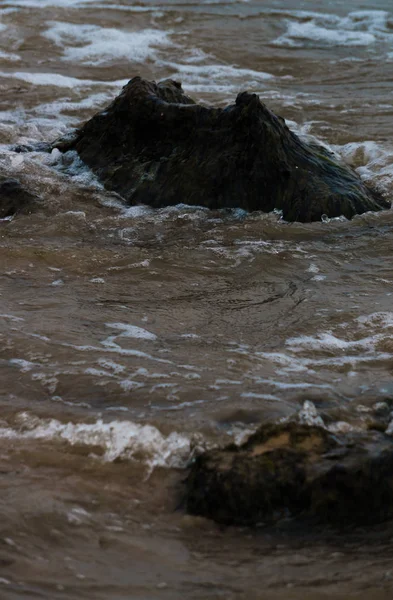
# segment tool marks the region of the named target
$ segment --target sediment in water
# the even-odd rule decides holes
[[[334,217],[342,215],[348,218],[366,211],[375,211],[389,208],[390,204],[376,191],[365,185],[354,171],[322,146],[304,142],[286,126],[284,119],[276,115],[262,103],[257,95],[245,92],[238,94],[235,104],[223,109],[198,105],[184,93],[180,83],[168,79],[158,84],[135,76],[110,105],[91,119],[77,131],[76,135],[56,141],[53,146],[63,151],[76,150],[85,163],[94,171],[106,187],[122,195],[130,205],[143,204],[160,207],[182,203],[205,206],[209,208],[240,208],[250,211],[263,211],[282,210],[285,220],[306,222],[320,220],[323,215]]]

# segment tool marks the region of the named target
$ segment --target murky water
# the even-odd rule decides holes
[[[393,586],[392,526],[342,534],[281,529],[256,531],[219,528],[210,522],[185,516],[179,506],[183,469],[194,452],[214,444],[238,440],[265,420],[289,417],[311,400],[329,428],[365,428],[382,402],[393,401],[393,211],[304,225],[284,223],[278,215],[214,212],[182,206],[155,211],[145,207],[125,208],[116,195],[106,192],[75,154],[14,153],[12,144],[54,139],[94,114],[119,92],[123,83],[136,74],[155,79],[175,77],[196,100],[222,106],[233,101],[240,90],[253,90],[302,136],[314,136],[338,152],[389,197],[393,196],[393,14],[388,1],[352,1],[176,2],[133,4],[126,0],[3,0],[0,5],[0,171],[18,178],[40,198],[31,214],[0,222],[0,371],[1,375],[0,470],[0,598],[116,600],[134,598],[202,599],[311,598],[390,598]]]

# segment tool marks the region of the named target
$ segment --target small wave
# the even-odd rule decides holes
[[[35,112],[40,115],[49,115],[57,118],[61,113],[67,112],[76,113],[77,122],[80,123],[80,112],[85,110],[90,111],[97,110],[107,102],[112,99],[113,93],[105,92],[102,92],[93,94],[76,101],[69,98],[65,98],[48,103],[39,105],[35,108]]]
[[[96,0],[7,0],[7,4],[11,6],[31,8],[35,8],[54,7],[58,8],[62,7],[69,8],[76,6],[81,6],[89,4],[96,2]]]
[[[303,367],[315,369],[319,367],[350,365],[360,367],[362,363],[366,366],[379,361],[384,362],[391,359],[393,355],[391,351],[391,329],[393,325],[393,313],[387,312],[377,312],[369,315],[364,315],[356,318],[349,328],[345,323],[340,325],[337,330],[332,330],[320,332],[315,335],[303,335],[286,339],[286,345],[292,355],[292,361],[299,361]]]
[[[20,56],[14,53],[10,53],[0,50],[0,60],[2,61],[13,62],[17,62],[21,60]],[[0,25],[0,32],[1,30],[1,23]]]
[[[294,13],[291,19],[286,19],[287,31],[272,43],[278,46],[297,47],[313,46],[317,47],[330,46],[368,46],[373,44],[377,41],[391,36],[388,29],[388,23],[389,13],[381,10],[351,11],[345,18],[334,14],[314,13]]]
[[[163,61],[159,61],[158,64],[171,70],[171,77],[180,76],[183,84],[187,85],[187,90],[193,93],[204,93],[208,92],[225,93],[238,92],[240,83],[246,84],[248,89],[253,89],[262,83],[275,77],[269,73],[250,69],[246,69],[232,65],[220,64],[219,63],[198,65],[192,64],[185,64]]]
[[[0,77],[16,79],[24,81],[33,85],[44,86],[51,86],[63,88],[69,88],[73,89],[83,87],[99,86],[122,87],[128,83],[128,79],[124,80],[106,81],[83,79],[63,75],[58,73],[38,72],[14,72],[0,71]]]
[[[242,78],[249,80],[265,81],[274,77],[272,74],[264,72],[241,68],[233,65],[217,64],[198,65],[182,64],[166,62],[164,64],[170,67],[175,71],[181,74],[184,82],[197,83],[206,83],[212,79],[219,81],[226,79],[233,78],[237,79]]]
[[[111,336],[111,340],[113,338],[122,337],[143,339],[152,341],[157,339],[156,335],[140,327],[133,325],[122,323],[106,323],[106,327],[117,330],[121,332],[115,336]],[[108,343],[107,345],[112,345]]]
[[[73,183],[83,187],[88,187],[95,188],[99,190],[103,190],[103,185],[101,184],[96,176],[84,162],[80,158],[76,151],[69,151],[65,153],[61,153],[58,149],[53,149],[51,153],[41,155],[42,163],[52,167],[60,173],[63,173],[72,178]]]
[[[106,422],[100,419],[93,423],[75,423],[71,422],[63,423],[55,419],[42,419],[25,412],[16,416],[16,427],[0,427],[0,438],[6,439],[29,440],[41,440],[49,442],[66,442],[72,446],[77,445],[91,446],[102,450],[102,455],[98,458],[105,462],[112,462],[118,459],[127,460],[136,460],[142,462],[148,466],[151,471],[154,467],[181,468],[185,466],[191,455],[193,442],[188,436],[175,432],[165,436],[155,426],[138,424],[134,422],[117,420]]]
[[[112,61],[122,59],[134,62],[142,62],[155,57],[157,47],[164,47],[173,46],[168,32],[157,29],[146,29],[138,31],[124,31],[112,28],[103,28],[96,25],[82,24],[74,24],[63,22],[48,22],[49,27],[43,35],[57,45],[63,48],[63,60],[81,63],[92,66],[102,65]]]
[[[358,173],[363,180],[370,183],[382,192],[387,194],[391,194],[393,187],[393,148],[390,144],[371,141],[366,141],[362,142],[353,142],[340,146],[335,146],[334,150],[340,154],[348,163],[355,167]]]
[[[383,331],[387,329],[393,328],[393,313],[391,312],[379,311],[365,316],[361,316],[357,318],[357,323],[362,327],[368,328],[369,327],[373,327]]]

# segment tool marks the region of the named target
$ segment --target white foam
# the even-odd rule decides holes
[[[54,73],[40,73],[18,72],[6,73],[8,72],[0,72],[0,76],[22,80],[35,85],[40,85],[71,88],[93,83],[88,80],[82,80]]]
[[[96,2],[96,0],[7,0],[7,5],[14,6],[32,8],[57,7],[70,7],[92,3]]]
[[[119,215],[123,218],[136,218],[143,217],[149,215],[152,211],[151,207],[143,205],[139,205],[127,207],[127,206],[122,205],[119,207],[121,210],[121,214]],[[146,261],[141,261],[144,262]],[[141,264],[143,263],[138,263]]]
[[[294,421],[300,424],[309,426],[310,427],[320,427],[332,433],[344,434],[353,431],[362,429],[360,427],[356,427],[344,421],[339,421],[326,425],[323,419],[319,414],[315,405],[312,401],[306,400],[303,404],[302,408],[292,415],[288,417],[284,417],[279,420],[283,423]]]
[[[149,340],[156,340],[157,336],[151,332],[148,331],[140,327],[128,324],[122,323],[106,323],[106,326],[110,328],[120,330],[121,333],[117,334],[116,338],[117,337],[135,338]]]
[[[10,6],[7,8],[1,8],[0,10],[0,14],[6,15],[16,13],[18,12],[18,8],[13,8]],[[12,3],[12,0],[11,1],[11,2],[7,2],[7,4],[11,4]]]
[[[120,381],[119,380],[119,384],[122,389],[127,392],[133,389],[138,389],[145,386],[143,384],[130,379],[124,379]]]
[[[325,427],[324,421],[318,413],[316,408],[313,402],[307,400],[304,403],[302,408],[297,415],[297,419],[300,424],[304,424],[310,426],[314,426]]]
[[[185,402],[179,403],[179,404],[162,407],[163,406],[154,406],[154,409],[160,411],[180,411],[184,409],[184,408],[188,408],[193,407],[197,405],[203,404],[206,402],[203,400],[196,400],[196,401],[189,402],[191,401]],[[170,399],[170,395],[168,395],[167,398]]]
[[[388,425],[388,426],[385,432],[386,435],[390,435],[393,436],[393,419]]]
[[[307,272],[314,273],[319,273],[319,268],[316,264],[312,263],[310,263],[309,268],[308,266]]]
[[[4,61],[15,62],[16,62],[21,60],[20,56],[14,53],[10,53],[0,50],[0,60]],[[1,23],[0,25],[0,32],[1,30]]]
[[[365,32],[356,32],[339,29],[329,29],[322,26],[318,26],[315,22],[299,23],[289,22],[287,31],[285,35],[275,41],[275,44],[284,46],[286,45],[295,47],[304,45],[304,40],[315,42],[319,44],[357,46],[366,46],[374,43],[376,39],[374,34]]]
[[[81,507],[73,507],[67,514],[67,518],[69,522],[70,523],[76,525],[80,525],[90,520],[91,516],[91,514]]]
[[[7,319],[17,322],[24,321],[25,319],[23,318],[8,314],[2,313],[4,314],[0,314],[0,318]]]
[[[76,151],[69,151],[62,153],[57,149],[53,149],[50,154],[45,154],[42,158],[44,163],[53,167],[61,173],[65,173],[68,178],[72,177],[73,182],[85,187],[95,188],[99,190],[103,190],[103,186],[99,181],[97,177],[81,159]],[[65,215],[85,221],[87,215],[82,211],[66,211]]]
[[[88,367],[90,368],[85,369],[84,373],[90,375],[97,377],[113,377],[113,373],[102,369],[97,369],[93,367]]]
[[[188,55],[184,56],[183,59],[187,64],[201,62],[207,60],[211,55],[206,54],[204,51],[198,48],[193,48],[189,51]]]
[[[381,145],[374,141],[366,141],[368,140],[360,142],[353,142],[340,146],[336,146],[335,148],[346,161],[356,166],[365,166],[370,163],[381,159],[386,155],[386,151]]]
[[[337,421],[327,426],[326,429],[332,433],[341,434],[345,434],[356,430],[356,428],[352,425],[347,422],[343,421]]]
[[[161,11],[167,9],[171,10],[170,5],[167,7],[163,6],[159,6],[149,5],[151,6],[143,5],[135,5],[113,4],[104,4],[96,3],[95,8],[99,8],[107,10],[109,9],[114,10],[118,10],[130,12],[154,12],[155,16],[159,13],[155,12],[159,9]]]
[[[101,352],[109,352],[118,354],[124,356],[132,356],[166,364],[174,364],[172,361],[156,357],[144,352],[135,349],[123,348],[114,342],[114,339],[118,336],[111,336],[102,342],[103,347],[100,347],[88,345],[77,345],[64,342],[63,341],[62,346],[72,348],[77,351],[86,352],[94,351]],[[185,364],[178,367],[186,368]]]
[[[245,392],[240,394],[242,398],[255,399],[260,399],[270,401],[279,402],[280,398],[271,394],[252,392]]]
[[[18,417],[18,429],[9,427],[0,427],[0,438],[25,440],[32,439],[54,442],[67,442],[72,446],[76,444],[101,448],[104,454],[98,458],[106,462],[112,462],[119,458],[129,460],[143,461],[151,470],[155,467],[180,468],[185,466],[191,452],[191,439],[183,434],[173,432],[166,436],[153,426],[140,424],[130,421],[123,421],[115,420],[107,423],[100,419],[93,423],[63,423],[55,419],[41,419],[26,413],[21,413]]]
[[[215,92],[226,93],[236,90],[241,83],[246,83],[248,88],[259,86],[264,82],[273,78],[273,75],[265,72],[242,68],[232,65],[218,64],[203,64],[205,65],[186,64],[164,61],[156,61],[161,66],[171,69],[170,76],[173,77],[180,76],[183,84],[187,85],[187,90],[193,93]]]
[[[95,66],[121,59],[136,62],[143,62],[156,56],[156,47],[167,47],[173,45],[169,37],[169,32],[156,29],[148,29],[136,31],[127,31],[109,28],[104,28],[94,25],[82,24],[73,24],[62,22],[50,22],[48,30],[43,35],[64,49],[63,54],[63,59],[68,61],[81,63]]]
[[[330,390],[337,394],[334,384],[323,383],[293,382],[293,373],[301,375],[306,373],[314,378],[320,369],[331,368],[337,368],[341,371],[343,367],[352,369],[347,373],[348,377],[354,376],[352,371],[360,369],[364,370],[379,363],[386,369],[386,362],[393,360],[393,354],[390,350],[390,343],[393,326],[393,313],[388,311],[381,311],[358,317],[349,323],[341,323],[331,330],[318,332],[313,335],[304,335],[288,338],[285,343],[288,352],[258,352],[254,355],[263,360],[267,360],[276,365],[275,372],[280,377],[279,381],[252,376],[254,383],[268,385],[278,389],[299,389],[311,387]],[[290,381],[281,381],[281,377],[291,377]]]
[[[383,359],[390,355],[386,353],[377,354],[377,344],[389,338],[393,324],[393,313],[388,311],[379,311],[367,315],[363,315],[355,319],[353,324],[349,328],[345,322],[339,326],[340,332],[350,331],[351,339],[343,339],[342,335],[338,336],[332,331],[320,332],[312,336],[299,336],[287,339],[286,344],[294,353],[308,353],[310,350],[314,352],[328,352],[331,354],[341,356],[347,352],[358,353],[358,356],[351,356],[350,358],[356,360],[369,360],[378,356]],[[310,359],[310,362],[318,363],[315,359]],[[357,326],[358,330],[353,326]]]
[[[21,372],[26,372],[30,371],[37,366],[36,364],[30,361],[23,359],[14,358],[9,360],[9,364],[20,368]]]
[[[59,100],[56,100],[50,103],[40,105],[35,108],[35,112],[40,115],[51,115],[55,117],[64,112],[73,112],[77,113],[77,117],[79,121],[79,115],[81,110],[92,110],[102,106],[113,97],[113,94],[109,92],[102,92],[100,93],[92,94],[78,101],[72,100],[69,98],[63,98]]]
[[[319,389],[324,389],[331,390],[335,388],[332,385],[327,383],[323,384],[304,382],[286,382],[280,381],[259,377],[252,377],[256,384],[260,384],[269,385],[278,389],[283,390],[295,390],[297,389],[302,390],[314,388]],[[288,359],[293,363],[293,358]],[[269,356],[267,353],[265,356]]]
[[[388,143],[378,143],[374,141],[366,141],[362,142],[354,142],[341,146],[335,146],[334,149],[349,163],[355,167],[361,178],[373,184],[380,190],[390,195],[393,187],[393,147]]]
[[[379,311],[381,312],[376,312],[369,315],[365,315],[357,318],[357,322],[364,327],[377,327],[382,329],[388,329],[393,328],[393,312],[389,312]]]
[[[128,79],[124,80],[107,81],[80,79],[74,77],[66,76],[56,73],[34,72],[12,72],[0,71],[0,77],[10,78],[24,81],[33,85],[58,87],[75,89],[76,88],[98,86],[118,87],[120,88],[128,83]]]
[[[326,46],[368,46],[374,44],[378,40],[391,37],[388,26],[389,12],[377,10],[352,11],[345,18],[334,14],[314,13],[294,13],[292,19],[286,21],[287,31],[273,42],[275,45],[291,47],[300,47],[311,45],[315,47]],[[304,19],[308,16],[308,20]]]
[[[170,67],[177,73],[181,74],[184,82],[188,82],[194,84],[203,84],[208,83],[212,80],[219,82],[224,80],[240,78],[250,80],[264,81],[272,79],[273,75],[269,73],[237,67],[233,65],[218,64],[196,65],[184,64],[169,62],[165,62],[165,65]]]
[[[342,351],[359,349],[357,350],[372,349],[375,341],[372,336],[355,340],[344,340],[334,335],[330,332],[318,333],[316,336],[300,336],[287,339],[286,344],[291,347],[293,351],[314,350]]]

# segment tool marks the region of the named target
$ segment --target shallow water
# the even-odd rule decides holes
[[[154,211],[146,207],[125,208],[117,195],[106,192],[75,154],[15,153],[13,144],[55,139],[107,104],[133,75],[157,79],[173,76],[198,101],[225,106],[243,89],[253,90],[301,135],[315,137],[341,155],[390,199],[393,195],[392,95],[393,55],[393,13],[387,0],[374,2],[372,10],[363,2],[274,1],[148,2],[81,0],[3,0],[0,9],[0,171],[18,178],[41,198],[33,213],[0,222],[0,371],[1,375],[0,472],[2,523],[0,534],[0,597],[29,599],[222,598],[391,598],[392,586],[392,525],[365,531],[312,533],[295,527],[257,530],[221,529],[210,522],[185,516],[179,503],[185,466],[194,453],[218,443],[241,439],[266,419],[292,418],[308,400],[331,430],[366,428],[384,401],[389,407],[393,398],[393,324],[393,211],[309,224],[286,224],[278,214],[247,214],[181,206]],[[310,404],[301,418],[317,419]]]

